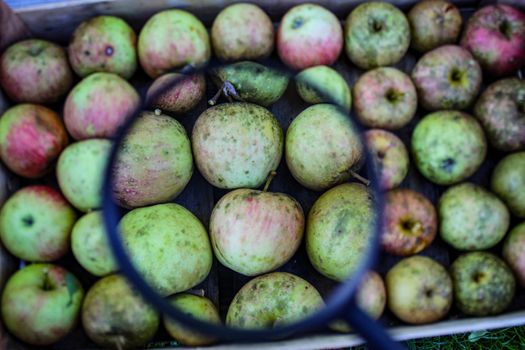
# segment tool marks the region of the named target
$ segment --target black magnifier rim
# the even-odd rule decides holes
[[[352,299],[363,276],[373,265],[378,255],[380,234],[382,225],[383,203],[383,196],[378,184],[376,171],[371,155],[364,139],[364,129],[352,114],[339,106],[340,111],[351,118],[361,140],[365,157],[363,167],[366,167],[369,177],[373,208],[376,210],[372,237],[365,254],[351,278],[347,279],[335,288],[325,302],[325,306],[303,319],[293,323],[269,329],[243,329],[214,324],[196,319],[180,311],[151,287],[135,268],[126,252],[121,238],[118,233],[119,209],[114,200],[112,192],[113,174],[112,170],[115,164],[119,148],[128,132],[142,111],[148,110],[148,102],[157,97],[149,96],[142,99],[141,105],[130,115],[114,137],[109,159],[105,171],[102,196],[102,212],[108,238],[113,252],[120,268],[118,273],[126,277],[132,285],[144,298],[148,302],[160,312],[192,329],[224,340],[251,341],[267,340],[285,337],[317,328],[325,327],[331,321],[344,317],[345,313],[350,312],[355,305]],[[196,69],[189,66],[180,71],[186,75],[203,74],[222,65],[212,61],[207,66]],[[295,72],[281,66],[277,68],[270,61],[260,62],[271,69],[278,69],[281,74],[286,74],[294,81]],[[328,91],[313,86],[309,86],[327,100],[338,106]],[[166,85],[157,91],[157,96],[168,90],[180,82],[185,77],[181,77]]]

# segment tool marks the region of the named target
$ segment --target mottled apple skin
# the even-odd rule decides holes
[[[451,278],[449,274],[444,267],[435,261],[427,257],[421,256],[413,256],[402,260],[389,270],[385,278],[387,294],[388,307],[396,316],[403,321],[412,324],[420,324],[431,323],[439,320],[446,316],[451,307],[453,299],[453,286]]]
[[[306,102],[311,104],[324,103],[329,103],[336,104],[349,112],[352,104],[352,95],[348,84],[342,76],[335,70],[327,66],[320,65],[308,68],[300,72],[296,77],[296,85],[299,96]]]
[[[379,129],[372,129],[365,132],[364,139],[372,156],[375,168],[377,179],[379,186],[382,190],[388,190],[399,186],[405,178],[408,172],[409,166],[409,157],[407,149],[403,142],[394,133]]]
[[[143,300],[139,293],[132,288],[123,276],[117,275],[110,275],[99,280],[87,291],[82,310],[82,326],[89,338],[100,346],[109,348],[132,349],[144,346],[155,334],[161,321],[157,311]]]
[[[441,197],[439,201],[438,207],[440,227],[440,235],[443,240],[457,249],[462,250],[484,250],[492,247],[502,240],[509,227],[510,215],[508,210],[505,205],[498,197],[479,186],[471,183],[464,183],[449,188]]]
[[[423,118],[416,126],[412,135],[412,148],[413,158],[418,169],[425,177],[436,184],[449,185],[459,182],[471,176],[479,167],[485,158],[487,149],[486,140],[482,129],[476,120],[468,114],[457,111],[442,111],[432,113]]]
[[[410,41],[410,29],[408,21],[404,13],[394,6],[386,2],[369,2],[357,6],[349,15],[346,20],[344,32],[346,53],[352,62],[358,67],[362,69],[369,69],[381,66],[393,65],[402,59],[409,47]]]
[[[257,60],[263,59],[267,57],[272,53],[274,46],[274,33],[273,24],[270,18],[261,8],[254,4],[246,3],[238,3],[227,6],[219,12],[212,25],[211,30],[211,41],[214,52],[218,59],[222,61]]]
[[[0,210],[0,237],[7,250],[18,258],[29,261],[51,261],[56,260],[65,255],[69,250],[70,234],[76,219],[76,213],[63,196],[56,190],[50,187],[38,185],[24,187],[11,196]]]
[[[352,275],[366,254],[372,239],[374,215],[373,204],[369,190],[363,185],[356,183],[347,183],[335,187],[322,194],[316,201],[308,213],[306,229],[306,250],[310,261],[316,270],[328,278],[339,281],[343,281]]]
[[[50,345],[60,340],[76,327],[84,295],[84,291],[81,284],[75,276],[63,268],[52,264],[33,264],[15,272],[8,281],[3,291],[0,310],[5,327],[14,335],[28,344],[42,346]]]
[[[114,176],[113,193],[116,201],[120,206],[131,208],[171,201],[184,189],[190,180],[193,172],[193,165],[190,141],[184,128],[177,120],[165,115],[156,115],[151,112],[143,112],[134,124],[124,139],[117,156],[117,160],[114,166]]]
[[[514,227],[507,236],[503,244],[502,253],[503,258],[513,271],[517,279],[521,286],[525,286],[525,222],[522,222]]]
[[[226,319],[226,324],[231,327],[250,329],[271,328],[286,325],[300,320],[307,317],[324,305],[323,299],[315,287],[305,280],[292,274],[283,272],[274,272],[254,278],[243,286],[237,293],[229,307]]]
[[[280,124],[272,113],[263,107],[249,103],[226,103],[209,108],[201,114],[195,123],[192,134],[192,146],[196,164],[201,174],[215,187],[230,189],[245,187],[250,188],[256,188],[262,185],[270,172],[276,169],[282,156],[283,144],[283,134]]]
[[[114,16],[97,16],[81,23],[75,30],[68,48],[69,60],[73,69],[79,76],[84,77],[95,72],[107,72],[117,74],[125,79],[129,79],[134,73],[137,67],[137,38],[135,33],[131,27],[123,20]]]
[[[175,9],[160,12],[152,16],[146,23],[139,34],[138,43],[138,55],[140,63],[145,72],[153,79],[176,68],[181,68],[187,65],[198,67],[204,66],[210,58],[211,54],[210,40],[206,29],[200,20],[192,14],[183,10]]]
[[[209,273],[212,263],[212,252],[207,232],[201,222],[190,211],[177,204],[169,203],[135,209],[127,213],[120,221],[119,228],[126,248],[130,258],[146,281],[159,293],[164,296],[187,290],[202,282]]]
[[[462,19],[459,9],[454,5],[448,1],[442,0],[424,0],[415,4],[409,12],[407,16],[410,24],[412,37],[411,43],[411,47],[417,51],[424,52],[431,50],[444,45],[457,43],[461,31]]]
[[[90,139],[71,144],[62,152],[57,163],[56,174],[59,186],[62,192],[71,204],[79,210],[85,212],[95,209],[99,209],[102,204],[102,187],[107,163],[112,145],[109,140],[101,139]]]
[[[12,171],[18,175],[29,178],[39,178],[49,172],[59,155],[69,142],[66,130],[58,114],[43,106],[31,104],[19,104],[7,110],[0,119],[0,155],[5,165]]]
[[[276,42],[278,55],[283,62],[292,69],[299,70],[318,65],[332,65],[338,58],[343,46],[343,33],[340,22],[334,14],[325,8],[315,4],[308,3],[298,5],[290,9],[282,18],[278,29]]]
[[[491,190],[503,200],[513,215],[519,218],[525,218],[525,152],[517,152],[508,155],[497,164],[492,174],[491,183]]]
[[[475,100],[479,91],[482,80],[482,72],[478,63],[467,50],[455,45],[445,45],[428,52],[420,58],[412,72],[412,79],[417,90],[419,101],[424,108],[430,111],[449,109],[467,109]]]
[[[356,115],[359,121],[366,126],[370,127],[394,130],[403,127],[414,117],[417,107],[417,95],[416,90],[409,76],[397,69],[388,67],[381,67],[367,72],[361,76],[354,86],[353,91],[354,100]]]
[[[291,173],[298,182],[307,188],[318,191],[325,190],[347,180],[352,176],[350,172],[359,167],[363,151],[361,140],[350,118],[334,105],[326,104],[316,104],[302,111],[292,122],[287,130],[285,144],[285,152],[286,162]]]
[[[68,62],[65,50],[56,44],[44,40],[30,39],[12,45],[0,56],[0,84],[8,96],[15,102],[24,102],[49,104],[57,101],[68,92],[73,83],[73,74]]]
[[[244,275],[253,276],[272,271],[286,263],[293,255],[300,245],[303,235],[305,221],[303,211],[299,203],[291,196],[281,193],[275,193],[246,189],[239,189],[230,192],[221,198],[213,209],[210,220],[210,236],[215,255],[220,262],[231,269]]]
[[[181,294],[177,294],[169,298],[170,302],[180,311],[197,319],[212,323],[221,324],[221,319],[218,310],[212,301],[204,297],[182,292]],[[189,346],[202,346],[209,345],[215,342],[217,340],[210,336],[192,330],[164,315],[164,326],[168,332],[178,343]]]
[[[525,59],[525,14],[509,5],[499,4],[486,6],[474,13],[469,19],[465,27],[461,41],[461,45],[470,51],[485,70],[494,76],[500,76],[509,75],[522,66]]]
[[[75,258],[83,268],[93,275],[101,277],[114,272],[118,270],[118,265],[113,255],[107,235],[104,220],[103,222],[102,212],[98,211],[92,211],[81,217],[74,225],[71,234],[71,248]]]
[[[182,74],[176,73],[169,73],[158,77],[148,89],[146,99],[151,102],[148,104],[154,109],[158,108],[162,111],[177,114],[183,114],[195,108],[205,95],[206,89],[206,82],[203,75],[193,75],[186,77]]]
[[[139,106],[140,102],[140,97],[134,88],[126,81],[118,75],[110,73],[94,73],[85,78],[72,89],[67,98],[64,107],[64,120],[67,130],[75,139],[80,140],[91,138],[109,138],[115,136],[120,126],[129,118],[130,118]]]
[[[492,146],[500,150],[508,152],[521,150],[525,150],[525,81],[515,78],[508,78],[496,82],[492,84],[482,93],[475,106],[474,113],[486,132],[488,139]]]
[[[266,107],[270,106],[282,97],[289,83],[289,76],[280,71],[252,61],[243,61],[223,66],[221,66],[211,71],[211,77],[217,88],[221,89],[226,82],[232,84],[240,98],[244,101],[254,103]]]
[[[384,198],[385,204],[383,215],[383,231],[381,240],[381,244],[384,250],[390,254],[402,256],[407,256],[416,254],[427,248],[431,244],[435,238],[437,233],[437,213],[432,203],[423,195],[415,191],[408,189],[396,189],[386,193]]]
[[[450,267],[450,271],[454,286],[454,295],[455,303],[459,310],[467,315],[480,316],[494,315],[502,312],[508,307],[514,297],[515,289],[515,279],[510,269],[503,260],[491,253],[487,252],[472,252],[459,256]]]

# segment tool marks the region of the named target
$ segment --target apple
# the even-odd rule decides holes
[[[126,79],[131,78],[137,68],[136,35],[132,28],[123,19],[113,16],[97,16],[83,22],[75,29],[70,43],[68,49],[69,60],[73,69],[79,76],[84,77],[92,73],[99,72],[107,72],[117,74]]]
[[[459,256],[452,264],[450,270],[454,286],[454,297],[456,305],[460,311],[467,315],[480,316],[494,315],[500,313],[506,309],[512,301],[515,291],[515,279],[510,269],[502,260],[492,253],[486,252],[472,252]]]
[[[286,162],[291,173],[298,182],[307,188],[318,191],[325,190],[346,181],[356,175],[363,153],[361,141],[351,119],[336,106],[328,104],[316,104],[305,109],[294,119],[287,130],[285,142],[285,152]]]
[[[82,321],[83,329],[91,340],[101,347],[121,349],[131,349],[145,346],[148,341],[154,336],[158,328],[160,321],[159,313],[141,298],[137,291],[132,288],[123,276],[117,275],[110,275],[99,280],[88,290],[82,308]]]
[[[461,250],[484,250],[492,247],[502,240],[509,227],[510,217],[509,212],[504,203],[493,194],[483,188],[472,183],[463,183],[458,185],[451,187],[441,196],[438,207],[440,226],[440,235],[443,240],[455,248]]]
[[[437,48],[424,54],[416,64],[412,72],[412,78],[418,93],[419,101],[424,108],[431,111],[450,109],[466,109],[473,103],[479,91],[482,80],[482,72],[478,63],[468,51],[459,46],[451,45],[446,45]]]
[[[397,69],[388,67],[381,67],[367,72],[360,77],[354,86],[353,91],[355,108],[357,119],[365,126],[377,128],[383,128],[393,130],[401,128],[411,121],[415,114],[417,107],[417,95],[416,90],[409,76]]]
[[[453,286],[451,278],[449,274],[444,267],[435,261],[427,257],[421,256],[412,256],[414,257],[404,258],[390,269],[385,277],[386,284],[388,307],[394,314],[397,317],[403,321],[412,324],[421,324],[434,322],[443,318],[451,308],[453,296]]]
[[[0,155],[5,165],[12,171],[18,175],[29,178],[39,178],[49,172],[59,155],[68,143],[68,137],[60,117],[53,111],[43,106],[31,104],[19,104],[7,110],[0,119]]]
[[[470,51],[488,73],[494,76],[498,76],[509,75],[522,66],[525,59],[525,14],[512,6],[501,4],[496,4],[483,7],[474,13],[469,19],[465,27],[461,41],[461,45]]]
[[[492,146],[503,151],[516,151],[525,149],[525,81],[515,78],[507,78],[496,82],[490,85],[481,95],[475,105],[474,112],[475,115],[482,125]]]
[[[112,145],[110,141],[105,139],[91,139],[74,143],[70,145],[62,152],[57,163],[56,174],[59,186],[62,192],[69,202],[79,210],[85,212],[100,208],[102,204],[102,187],[107,163]]]
[[[321,308],[324,304],[323,299],[315,287],[305,280],[292,274],[284,272],[275,272],[253,278],[239,290],[230,304],[226,318],[226,324],[231,327],[250,329],[271,328],[296,322]]]
[[[304,230],[304,215],[300,204],[292,197],[283,193],[276,193],[247,189],[238,189],[225,194],[215,206],[212,212],[210,220],[210,238],[215,255],[222,264],[235,271],[247,276],[253,276],[269,272],[278,268],[288,261],[298,249],[302,239]]]
[[[513,271],[517,279],[522,286],[525,286],[525,222],[522,222],[514,227],[509,233],[505,239],[502,251],[502,255],[504,259]]]
[[[361,4],[354,9],[346,19],[344,32],[346,53],[352,62],[358,67],[362,69],[369,69],[381,66],[393,65],[402,59],[409,47],[410,41],[410,29],[408,21],[404,13],[393,5],[386,2],[373,1]]]
[[[238,3],[227,6],[218,13],[213,22],[211,29],[211,41],[214,53],[220,61],[260,60],[266,58],[272,53],[274,46],[274,34],[273,23],[266,13],[257,5],[249,3]]]
[[[437,213],[432,203],[426,197],[419,193],[410,189],[397,189],[387,192],[384,199],[385,203],[383,215],[383,230],[381,240],[381,244],[384,250],[389,253],[394,255],[405,256],[417,254],[428,247],[436,237],[437,229]]]
[[[466,113],[455,111],[440,111],[429,114],[416,125],[412,135],[412,150],[415,163],[419,171],[429,180],[439,185],[450,185],[464,180],[469,177],[479,168],[486,156],[487,146],[483,130],[475,119]]]
[[[76,219],[76,213],[59,191],[47,186],[39,185],[34,185],[20,189],[9,198],[0,210],[0,237],[6,249],[12,254],[21,259],[31,261],[51,261],[59,259],[69,251],[70,234]]]
[[[442,0],[425,0],[416,3],[409,12],[407,16],[410,24],[412,36],[411,47],[417,51],[421,52],[425,52],[447,44],[455,44],[458,40],[460,34],[462,23],[462,18],[459,9],[453,4],[448,1]]]
[[[64,107],[64,120],[67,130],[75,139],[80,140],[91,138],[107,138],[116,136],[116,133],[125,121],[133,115],[139,107],[140,103],[140,97],[134,88],[126,81],[118,75],[110,73],[94,73],[85,78],[72,89],[67,98]]]
[[[207,232],[201,222],[189,211],[178,204],[168,203],[130,210],[121,220],[119,226],[124,245],[132,262],[153,289],[162,295],[166,296],[189,289],[203,281],[209,273],[212,263],[212,253]]]
[[[491,181],[491,188],[494,193],[500,197],[507,206],[512,214],[519,218],[525,218],[525,152],[517,152],[505,156],[496,166],[493,171]]]
[[[206,65],[211,55],[211,50],[209,38],[206,28],[199,19],[192,14],[186,11],[178,9],[170,9],[155,14],[146,22],[141,31],[138,38],[138,55],[140,63],[145,72],[153,79],[176,68],[181,68],[186,65],[190,65],[196,68]]]
[[[0,57],[0,84],[8,96],[15,102],[24,102],[48,104],[56,102],[69,91],[73,83],[73,74],[69,65],[65,50],[56,44],[48,41],[37,39],[29,39],[14,44],[7,48]]]
[[[168,73],[157,78],[149,88],[147,92],[146,98],[152,108],[157,108],[165,112],[169,112],[177,114],[183,114],[195,108],[205,95],[206,89],[206,82],[203,75],[192,75],[187,77],[182,74],[176,73]]]
[[[296,85],[299,96],[306,102],[311,104],[326,103],[331,103],[337,105],[345,110],[350,111],[352,100],[352,94],[347,82],[335,69],[321,65],[308,68],[296,75]]]
[[[306,3],[295,6],[288,10],[282,18],[278,29],[276,43],[278,55],[283,63],[292,69],[299,70],[318,65],[332,65],[338,58],[343,46],[343,33],[340,22],[333,13],[321,6],[310,3]]]
[[[280,124],[274,115],[265,108],[251,103],[241,103],[237,102],[223,104],[212,107],[203,112],[194,124],[192,135],[192,147],[196,164],[200,172],[209,183],[216,187],[227,189],[244,188],[256,188],[262,185],[270,172],[276,169],[281,159],[283,146],[283,134]]]
[[[71,234],[71,248],[74,256],[81,266],[94,276],[105,276],[118,270],[118,265],[113,255],[107,235],[101,211],[94,211],[86,214],[79,219],[73,227]]]
[[[371,242],[373,231],[373,223],[375,219],[373,204],[370,191],[363,185],[356,183],[347,183],[335,187],[322,194],[315,202],[308,213],[305,238],[306,242],[306,250],[310,261],[315,269],[328,278],[338,281],[342,281],[350,277],[364,257]]]
[[[381,129],[371,129],[364,132],[364,139],[368,147],[368,149],[373,159],[373,163],[375,167],[376,175],[379,186],[382,190],[388,190],[399,186],[405,178],[408,172],[409,166],[409,156],[405,144],[395,134]]]
[[[170,302],[180,311],[197,319],[212,323],[221,324],[221,319],[218,311],[215,305],[208,298],[187,293],[181,293],[170,297]],[[216,341],[216,339],[207,335],[194,331],[171,319],[166,315],[164,318],[164,325],[169,334],[180,344],[190,346],[202,346],[209,345]]]
[[[18,271],[10,277],[3,291],[0,310],[5,327],[14,335],[28,344],[40,346],[50,345],[58,341],[68,334],[76,326],[84,295],[84,291],[80,283],[74,275],[60,266],[49,264],[32,264]]]
[[[289,79],[288,75],[280,71],[258,63],[250,61],[244,61],[218,67],[210,71],[210,75],[212,80],[219,90],[213,98],[208,101],[209,104],[214,105],[222,94],[232,103],[232,100],[249,102],[266,107],[270,106],[282,97],[288,85]]]
[[[136,120],[120,146],[113,170],[113,193],[116,201],[121,207],[131,208],[171,201],[184,189],[190,180],[193,172],[193,165],[190,141],[184,128],[179,122],[169,116],[147,112],[142,112],[141,116]]]

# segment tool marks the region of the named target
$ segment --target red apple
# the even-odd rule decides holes
[[[157,108],[162,111],[180,114],[185,113],[194,108],[205,95],[206,85],[205,79],[203,75],[194,75],[186,77],[178,73],[168,73],[157,78],[148,89],[146,98],[152,108]],[[168,87],[170,83],[172,87]]]
[[[289,10],[282,19],[279,26],[277,36],[277,48],[278,54],[282,61],[288,66],[293,69],[300,70],[310,67],[320,65],[331,65],[337,60],[342,49],[343,43],[343,35],[341,25],[339,21],[335,15],[326,9],[318,5],[308,3],[296,6]]]
[[[522,67],[525,61],[525,14],[513,7],[508,5],[498,4],[483,7],[472,15],[466,25],[461,41],[461,45],[472,53],[486,71],[495,76],[509,75],[519,68]]]
[[[504,241],[502,253],[504,259],[514,272],[517,279],[523,287],[525,284],[525,222],[522,222],[513,228],[509,233]]]
[[[11,108],[4,113],[0,119],[0,155],[5,165],[12,171],[21,176],[29,178],[39,178],[49,171],[57,158],[68,142],[67,134],[61,119],[54,111],[42,106],[30,104],[22,104]]]

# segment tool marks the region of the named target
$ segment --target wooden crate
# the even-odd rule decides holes
[[[167,8],[181,8],[193,13],[209,26],[217,13],[231,1],[220,0],[107,0],[71,0],[27,7],[19,7],[14,10],[35,36],[54,40],[66,45],[70,34],[80,22],[95,15],[110,14],[122,17],[138,30],[152,14]],[[454,307],[447,320],[425,326],[408,326],[401,323],[387,311],[381,321],[396,339],[401,340],[520,325],[525,324],[525,292],[518,290],[516,297],[506,314],[493,317],[477,318],[464,318]],[[346,347],[363,343],[357,335],[331,333],[326,330],[315,334],[287,340],[252,344],[226,344],[207,347],[211,349],[241,349],[249,348],[276,349],[313,349]],[[234,273],[215,262],[212,271],[206,281],[197,287],[203,289],[208,297],[218,304],[223,316],[235,292],[250,279]],[[196,171],[189,185],[175,201],[182,204],[192,211],[207,225],[213,204],[227,191],[215,189]],[[283,159],[270,190],[289,193],[299,200],[306,213],[319,194],[298,185],[289,173]],[[309,280],[323,293],[327,293],[333,283],[316,272],[309,263],[303,248],[280,270],[295,273]],[[277,116],[285,131],[293,118],[307,106],[296,94],[294,86],[291,82],[284,97],[269,109]],[[401,187],[408,187],[420,191],[435,203],[445,188],[432,184],[424,178],[411,166],[409,173]],[[447,267],[459,253],[438,239],[422,255],[429,255]],[[304,1],[254,0],[276,21],[291,7]],[[87,349],[95,347],[81,330],[78,329],[53,347],[59,349],[80,348]],[[333,0],[314,1],[327,7],[343,20],[356,5],[364,1],[354,0],[341,1]],[[503,155],[491,149],[484,164],[471,180],[486,186],[493,166]],[[362,72],[351,65],[343,52],[335,67],[352,86]],[[58,262],[79,276],[86,289],[96,279],[81,270],[73,257],[69,256]],[[419,110],[413,121],[397,133],[409,147],[411,130],[426,112]],[[181,121],[189,132],[199,114],[207,108],[205,99],[199,106]],[[383,274],[400,259],[383,253],[375,268]],[[461,0],[456,2],[466,17],[485,1]],[[418,56],[410,52],[397,67],[407,72],[411,70]],[[142,94],[147,86],[147,78],[139,73],[131,81]],[[416,0],[392,0],[394,4],[405,10],[414,4]],[[17,264],[11,260],[11,264],[0,264],[0,273]],[[160,331],[155,341],[170,339],[164,331]],[[21,36],[25,35],[22,27],[17,25],[14,31]],[[207,98],[214,93],[214,87],[208,84]],[[509,3],[525,6],[525,0],[509,1]],[[0,348],[2,348],[2,326],[0,322]],[[498,253],[502,247],[498,246],[492,250]],[[53,184],[55,179],[49,178],[47,182]],[[57,105],[55,109],[61,112],[61,106]],[[2,37],[5,33],[0,33],[0,48]]]

